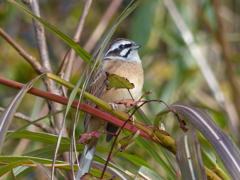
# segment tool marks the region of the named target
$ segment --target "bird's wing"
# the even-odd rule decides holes
[[[91,94],[99,98],[101,98],[102,94],[107,90],[106,87],[107,80],[107,76],[104,70],[105,61],[102,61],[102,62],[97,69],[92,79],[92,81],[90,85],[89,92]],[[89,124],[89,119],[90,121],[91,115],[89,114],[85,114],[84,121],[84,126],[85,132],[87,132],[87,128]],[[87,104],[93,107],[96,107],[96,105],[92,102],[88,100],[87,99]]]

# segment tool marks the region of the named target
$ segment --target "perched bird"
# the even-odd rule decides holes
[[[89,93],[109,103],[113,103],[118,100],[128,99],[132,99],[131,94],[134,100],[138,100],[141,96],[144,78],[141,60],[138,53],[138,50],[141,46],[127,39],[120,38],[114,41],[109,47],[104,56],[99,66],[93,76],[92,80],[90,84],[90,88]],[[81,158],[79,162],[79,169],[76,178],[78,179],[90,171],[91,166],[95,152],[97,142],[98,138],[92,138],[89,143],[85,145],[84,149],[81,155]],[[105,125],[104,126],[108,132],[115,133],[119,128],[115,126],[89,114],[86,114],[84,118],[84,123],[85,133],[88,132],[98,131],[101,125]],[[131,89],[130,88],[131,96],[127,89],[113,89],[107,90],[107,86],[108,82],[107,78],[107,74],[115,74],[121,77],[127,78],[130,82],[134,84],[135,88]],[[118,109],[126,113],[130,110],[124,106],[126,105],[118,105]],[[110,141],[112,137],[112,134],[107,134],[106,141]],[[98,108],[96,105],[89,101],[86,101],[88,105]]]

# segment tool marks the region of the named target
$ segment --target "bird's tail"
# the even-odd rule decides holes
[[[81,156],[79,163],[79,168],[76,175],[76,179],[79,180],[84,174],[89,173],[91,168],[94,156],[96,149],[96,142],[95,145],[93,147],[89,147],[89,145],[88,144],[84,146],[84,149]]]

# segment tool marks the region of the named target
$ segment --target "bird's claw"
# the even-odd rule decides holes
[[[136,119],[136,118],[129,113],[128,112],[129,118],[130,122],[131,120],[132,126],[134,126]]]
[[[115,113],[118,108],[118,105],[115,103],[109,103],[109,104],[112,108],[112,109]]]

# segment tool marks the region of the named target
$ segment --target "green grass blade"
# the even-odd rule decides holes
[[[29,10],[16,2],[13,0],[7,0],[7,1],[15,6],[19,9],[33,18],[44,25],[47,28],[53,32],[58,36],[65,42],[73,49],[74,49],[79,56],[86,62],[88,62],[89,61],[91,57],[79,44],[75,42],[70,38],[58,29],[42,18],[39,17]]]
[[[5,165],[0,167],[0,176],[4,175],[6,173],[14,168],[23,165],[27,165],[25,164],[31,165],[35,162],[48,165],[49,167],[52,163],[52,160],[50,159],[40,158],[24,156],[1,156],[0,158],[0,162],[7,165]],[[66,162],[60,161],[56,161],[56,167],[63,169],[70,170],[70,166],[65,164],[67,163]],[[75,170],[77,167],[78,166],[75,166]]]
[[[171,179],[175,180],[176,178],[177,180],[176,176],[173,171],[166,163],[158,153],[155,148],[152,148],[152,143],[143,138],[140,137],[136,139],[135,142],[151,156],[158,164],[162,166],[167,173],[167,174],[170,178]]]
[[[17,130],[10,132],[12,133],[8,132],[6,138],[4,140],[5,142],[16,134],[20,132],[21,131],[22,131],[29,126],[37,122],[45,119],[56,114],[64,112],[64,110],[63,110],[53,113],[50,114],[35,120],[30,123],[29,123],[25,125],[20,128],[18,128]]]
[[[58,136],[53,134],[50,134],[42,132],[36,132],[24,130],[22,131],[21,131],[17,133],[12,136],[14,138],[27,139],[31,140],[45,143],[50,144],[55,144],[57,140]],[[70,140],[68,138],[64,137],[61,139],[61,143],[70,143]],[[12,133],[11,131],[7,133],[7,135]]]

